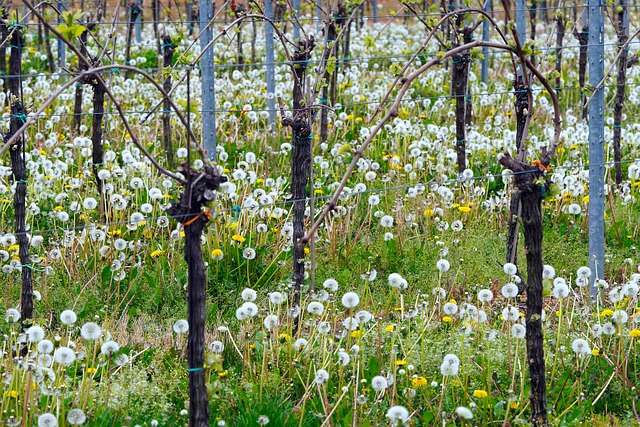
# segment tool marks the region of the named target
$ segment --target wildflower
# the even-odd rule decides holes
[[[342,303],[345,308],[353,308],[357,306],[359,304],[360,300],[359,296],[354,292],[348,292],[343,295],[342,299]]]
[[[177,334],[182,334],[187,333],[189,329],[189,325],[188,321],[183,319],[179,319],[178,321],[177,319],[173,325],[173,331]]]
[[[491,290],[487,289],[483,289],[478,292],[478,300],[481,302],[490,302],[493,298],[493,293]]]
[[[629,317],[626,311],[622,310],[616,310],[612,315],[612,321],[617,324],[622,324],[627,322]]]
[[[584,266],[579,268],[578,267],[577,274],[578,278],[584,278],[584,279],[592,277],[591,276],[591,271],[589,267]]]
[[[591,353],[591,349],[587,341],[579,338],[574,340],[572,344],[572,348],[575,353],[580,356],[585,355]]]
[[[320,303],[316,301],[311,301],[307,307],[307,311],[312,314],[316,314],[314,315],[319,316],[324,312],[324,306]]]
[[[457,313],[458,311],[458,305],[452,302],[449,302],[443,305],[443,312],[447,315],[451,316]]]
[[[347,366],[348,365],[350,361],[350,357],[349,354],[343,351],[340,351],[338,354],[338,359],[339,363],[343,366]]]
[[[161,256],[162,255],[164,255],[165,251],[163,250],[157,249],[159,250],[155,250],[149,255],[153,258],[157,258]]]
[[[222,353],[224,349],[224,345],[221,341],[215,340],[209,345],[209,349],[214,353]]]
[[[44,339],[40,341],[39,341],[37,345],[37,351],[42,354],[49,354],[53,351],[54,347],[53,343],[49,340],[44,340]]]
[[[45,333],[43,328],[39,326],[31,326],[26,332],[28,339],[29,342],[36,342],[36,343],[44,339]]]
[[[318,324],[316,327],[319,333],[324,335],[328,334],[331,330],[331,325],[329,322],[323,321],[319,323]]]
[[[298,350],[302,350],[307,346],[308,342],[307,340],[303,338],[299,338],[294,342],[293,347]]]
[[[71,409],[67,415],[67,420],[70,425],[79,425],[84,424],[86,420],[86,416],[84,412],[80,409],[76,408],[72,409]]]
[[[273,329],[278,326],[279,322],[279,321],[276,315],[270,315],[266,316],[263,323],[265,328],[269,330]]]
[[[381,226],[386,228],[390,228],[393,227],[394,223],[394,219],[392,216],[388,215],[384,215],[381,219],[380,222]]]
[[[255,259],[256,255],[256,251],[252,248],[245,248],[243,251],[243,257],[248,260],[252,260]]]
[[[559,283],[556,286],[555,284],[551,294],[556,298],[559,299],[566,298],[569,294],[569,288],[567,284]]]
[[[271,304],[275,305],[279,305],[283,303],[285,299],[284,295],[282,293],[278,292],[273,292],[268,294],[269,298]]]
[[[485,398],[489,395],[488,394],[485,390],[476,390],[473,392],[473,396],[477,398]]]
[[[257,294],[255,290],[248,288],[246,288],[242,291],[241,296],[244,301],[255,301],[257,297]]]
[[[604,309],[600,314],[601,317],[612,316],[614,312],[613,311],[613,310],[606,308],[608,309]]]
[[[365,310],[362,310],[357,313],[356,313],[355,317],[358,319],[361,324],[363,324],[367,323],[372,320],[373,316],[369,311]]]
[[[506,298],[513,298],[517,296],[518,294],[518,286],[513,283],[508,283],[502,287],[501,291],[502,295]]]
[[[54,353],[54,360],[59,364],[64,366],[68,366],[75,361],[76,357],[72,349],[65,347],[59,347]]]
[[[98,203],[95,198],[91,197],[88,197],[84,199],[83,203],[83,207],[87,210],[93,210],[97,208]]]
[[[282,343],[288,342],[291,338],[292,337],[288,334],[283,332],[279,334],[279,341]]]
[[[450,268],[450,263],[445,259],[441,259],[436,262],[436,268],[441,272],[447,272]]]
[[[101,347],[101,353],[105,355],[105,356],[109,356],[113,355],[119,351],[120,347],[118,343],[112,340],[111,340],[104,342]]]
[[[636,329],[631,329],[633,330],[630,330],[629,334],[631,338],[640,338],[640,330]]]
[[[394,326],[395,325],[391,324],[385,327],[385,331],[389,333],[394,331]]]
[[[518,270],[516,265],[512,263],[507,263],[503,265],[503,270],[505,273],[506,274],[510,276],[516,275]]]
[[[236,318],[241,321],[246,319],[250,316],[249,315],[245,309],[244,307],[239,307],[236,311]]]
[[[549,279],[553,279],[554,278],[556,273],[554,268],[550,265],[544,265],[543,268],[543,278]]]
[[[266,415],[260,415],[258,418],[257,423],[260,425],[264,425],[268,424],[270,420],[269,419]]]
[[[327,279],[323,282],[323,287],[329,291],[332,292],[336,292],[338,288],[338,283],[335,279],[331,278]]]
[[[519,319],[520,313],[518,309],[514,307],[510,306],[506,307],[502,310],[502,316],[503,320],[508,321],[515,321]]]
[[[521,339],[525,338],[526,334],[526,327],[520,323],[516,323],[512,325],[511,332],[513,337],[517,339]]]
[[[469,408],[462,406],[458,407],[457,407],[455,411],[457,416],[462,419],[465,420],[469,420],[473,419],[473,414],[472,412]]]
[[[258,314],[258,308],[256,304],[252,302],[248,301],[246,301],[241,307],[247,314],[249,317],[253,317]]]
[[[18,310],[11,308],[10,308],[6,310],[5,317],[5,321],[8,323],[15,323],[20,320],[21,316],[20,312]]]
[[[616,332],[616,328],[615,327],[611,322],[608,322],[603,325],[602,326],[602,332],[606,335],[612,335]]]
[[[51,413],[47,413],[40,415],[38,418],[38,427],[57,427],[58,423],[57,419],[55,415]]]
[[[81,336],[86,340],[95,340],[101,336],[102,331],[99,325],[93,322],[86,322],[81,328]]]
[[[415,389],[416,388],[422,387],[427,385],[427,379],[424,377],[419,377],[421,376],[417,377],[414,377],[412,380],[412,385]]]
[[[401,275],[397,273],[391,273],[388,278],[388,282],[390,286],[397,289],[401,291],[405,290],[408,286],[408,282]]]
[[[350,333],[351,337],[356,338],[361,338],[363,334],[361,330],[355,330]]]
[[[327,371],[323,369],[320,369],[315,372],[315,376],[314,380],[316,384],[321,385],[328,381],[329,377],[329,375]]]
[[[212,258],[216,260],[221,260],[223,257],[223,252],[221,249],[217,248],[211,252],[211,254]]]
[[[374,391],[379,392],[385,390],[388,386],[388,382],[386,378],[382,376],[376,376],[372,378],[371,382],[371,386]]]
[[[403,406],[397,405],[390,408],[387,412],[386,417],[390,419],[391,423],[395,426],[397,422],[405,423],[409,420],[409,411]]]
[[[456,355],[452,354],[447,354],[444,358],[441,367],[441,372],[443,376],[453,376],[457,375],[459,369],[460,361]]]
[[[401,360],[396,360],[395,364],[397,365],[395,366],[403,366],[407,364],[406,360],[399,359]]]
[[[243,236],[236,234],[232,236],[232,240],[236,241],[240,243],[242,243],[246,240]]]
[[[352,331],[357,329],[359,325],[359,322],[357,318],[353,317],[347,317],[343,322],[343,327],[347,330]]]
[[[445,316],[442,318],[442,322],[445,323],[451,323],[453,322],[453,318],[449,316]]]
[[[599,349],[595,348],[591,351],[592,356],[596,356],[596,357],[601,355],[601,351]]]

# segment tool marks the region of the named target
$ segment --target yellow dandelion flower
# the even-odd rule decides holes
[[[477,398],[485,398],[489,395],[488,394],[485,390],[476,390],[473,392],[473,396]]]
[[[517,409],[519,405],[518,406],[518,402],[514,402],[516,401],[512,402],[511,401],[510,406],[509,404],[511,410],[515,410]]]
[[[427,379],[424,377],[416,377],[412,379],[412,386],[415,388],[422,387],[427,385]]]
[[[13,398],[17,398],[18,396],[18,392],[16,390],[12,390],[8,393],[9,397]]]
[[[389,326],[385,327],[385,331],[388,332],[393,332],[394,328],[394,325],[387,325]]]
[[[442,318],[442,322],[445,323],[449,323],[453,322],[453,318],[449,316],[445,316]]]
[[[406,360],[396,360],[395,365],[398,366],[403,366],[407,364]]]
[[[151,256],[152,258],[156,258],[159,257],[165,253],[165,251],[163,250],[157,249],[159,250],[153,250],[155,251],[151,252]]]
[[[600,356],[602,354],[600,350],[598,348],[594,348],[591,353],[592,353],[593,356]]]
[[[612,316],[614,312],[610,309],[604,309],[600,314],[601,317]]]
[[[361,338],[363,333],[362,332],[361,330],[355,330],[351,332],[351,337],[356,338]]]
[[[236,241],[240,243],[242,243],[246,240],[243,236],[236,234],[232,236],[232,240]]]
[[[636,329],[631,329],[633,330],[630,330],[629,334],[631,338],[640,338],[640,330]]]

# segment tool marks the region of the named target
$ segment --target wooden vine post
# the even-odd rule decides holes
[[[619,57],[617,67],[618,67],[616,87],[616,92],[614,108],[613,145],[615,166],[615,180],[616,184],[621,184],[623,179],[622,173],[620,144],[621,142],[621,129],[626,87],[626,79],[628,63],[628,49],[625,45],[628,39],[628,7],[627,0],[621,0],[615,11],[616,20],[615,25],[618,42]]]
[[[171,112],[170,104],[168,96],[163,99],[163,113],[162,117],[163,129],[163,146],[168,164],[173,167],[174,164],[174,158],[171,134],[170,114]],[[163,69],[167,72],[163,84],[163,88],[166,93],[170,93],[172,86],[172,79],[170,71],[173,55],[175,51],[175,46],[170,36],[165,34],[162,38],[163,46]]]
[[[293,204],[293,279],[294,291],[293,306],[295,310],[300,304],[300,294],[304,280],[305,262],[304,244],[301,239],[305,236],[304,221],[307,195],[307,188],[310,178],[310,171],[312,148],[312,137],[308,119],[309,109],[303,104],[305,75],[310,56],[315,44],[313,37],[306,40],[300,40],[297,49],[293,54],[294,73],[295,77],[293,93],[293,117],[286,117],[282,110],[282,124],[291,128],[293,133],[291,188]],[[297,316],[294,328],[294,335],[297,331]]]
[[[209,215],[205,206],[214,200],[215,192],[221,183],[227,182],[227,178],[218,174],[216,169],[210,166],[205,166],[203,173],[198,172],[185,163],[178,168],[178,172],[187,177],[186,189],[181,193],[179,202],[174,202],[167,210],[168,214],[183,224],[185,235],[185,259],[188,269],[188,319],[189,327],[187,349],[188,357],[189,375],[190,427],[208,427],[209,417],[208,398],[206,386],[206,376],[203,368],[205,357],[206,282],[207,280],[201,245],[201,236],[209,220]]]
[[[21,265],[22,282],[21,297],[21,319],[24,327],[29,326],[33,315],[34,306],[33,295],[33,278],[29,250],[30,244],[26,228],[26,209],[27,175],[24,154],[24,141],[20,134],[10,147],[11,169],[16,186],[14,197],[15,231],[19,249],[19,257]],[[14,99],[10,108],[10,124],[9,131],[5,136],[5,142],[15,135],[26,121],[26,109],[20,100],[21,86],[22,51],[24,44],[24,39],[20,27],[15,27],[11,37],[11,51],[9,61],[9,86],[11,97]]]

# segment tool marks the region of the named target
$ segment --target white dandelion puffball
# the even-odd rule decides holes
[[[501,291],[502,295],[506,298],[515,298],[518,294],[518,288],[516,284],[512,283],[507,283],[502,287]]]
[[[483,289],[478,292],[478,299],[480,302],[487,303],[492,301],[493,297],[494,296],[492,291],[488,289]]]
[[[37,347],[37,351],[42,354],[50,354],[54,349],[54,345],[52,341],[42,339],[44,340],[39,341]]]
[[[75,408],[70,410],[67,416],[67,420],[70,425],[79,425],[84,424],[87,418],[85,414],[81,409]]]
[[[40,415],[38,418],[38,427],[57,427],[58,423],[57,419],[55,415],[51,413],[47,413]]]
[[[516,323],[512,325],[511,331],[512,335],[514,338],[521,339],[525,338],[526,334],[526,327],[520,323]]]
[[[217,340],[215,340],[209,345],[209,349],[214,353],[222,353],[224,349],[224,345],[221,341]]]
[[[469,420],[473,419],[473,414],[472,412],[469,408],[462,406],[458,407],[457,407],[455,411],[457,416],[462,419],[465,420]]]
[[[554,267],[553,267],[550,265],[544,265],[543,268],[543,278],[549,279],[553,279],[555,277],[556,273]]]
[[[506,274],[510,276],[516,275],[518,270],[516,265],[512,263],[507,263],[503,265],[503,270],[505,273]]]
[[[408,287],[408,283],[400,274],[396,273],[391,273],[388,278],[388,282],[390,286],[399,290],[404,290]]]
[[[26,331],[27,337],[29,342],[35,342],[35,343],[39,342],[44,339],[45,336],[45,332],[43,328],[39,326],[32,326]]]
[[[589,267],[584,266],[579,268],[578,267],[577,274],[578,278],[586,279],[591,277],[591,271]]]
[[[568,285],[565,283],[557,283],[559,284],[555,285],[552,291],[552,295],[556,298],[558,299],[565,298],[569,295],[569,290],[570,292]]]
[[[397,422],[406,423],[409,419],[409,411],[403,406],[397,405],[389,408],[387,412],[386,417],[390,419],[391,423],[395,426]]]
[[[93,322],[86,322],[81,328],[80,332],[83,339],[88,340],[94,340],[98,339],[101,335],[102,331],[100,326]]]
[[[101,353],[105,355],[106,356],[111,356],[118,352],[120,348],[119,344],[114,341],[110,340],[105,342],[104,342],[101,347]]]
[[[586,355],[591,353],[591,350],[589,345],[587,341],[583,339],[579,338],[573,341],[572,346],[573,351],[578,355]]]
[[[388,215],[383,215],[380,221],[381,226],[386,228],[390,228],[393,227],[394,223],[394,219],[392,216]]]
[[[443,305],[443,311],[446,315],[451,316],[455,315],[458,311],[458,305],[452,302],[449,302]]]
[[[441,372],[443,376],[453,376],[457,375],[459,369],[460,361],[456,355],[452,354],[447,354],[444,358],[441,367]]]
[[[54,353],[54,361],[59,364],[63,366],[68,366],[75,361],[76,357],[74,351],[67,347],[58,347]]]
[[[372,378],[371,382],[371,386],[374,391],[379,392],[387,389],[388,385],[388,382],[386,378],[382,376],[376,376]]]
[[[187,320],[183,319],[179,319],[178,321],[177,319],[173,325],[173,331],[177,334],[182,334],[187,333],[189,329],[189,325]]]
[[[445,272],[449,271],[450,267],[450,262],[445,259],[441,259],[436,262],[436,267],[438,270],[439,271],[444,273]]]
[[[330,292],[336,292],[338,288],[338,283],[335,279],[331,278],[327,279],[323,282],[323,287],[329,291]]]
[[[322,303],[315,301],[309,303],[307,307],[307,311],[311,314],[319,316],[323,314],[324,310],[324,307]]]
[[[518,309],[512,306],[507,306],[509,307],[505,307],[502,311],[502,316],[503,320],[508,321],[515,321],[519,319],[520,313]]]
[[[343,295],[342,299],[342,303],[345,308],[353,308],[357,306],[359,304],[360,300],[359,296],[354,292],[348,292]]]
[[[627,322],[629,317],[627,312],[623,310],[616,310],[612,315],[612,321],[616,324],[623,324]]]
[[[256,300],[257,296],[257,294],[255,290],[248,288],[246,288],[242,291],[241,296],[244,301],[248,301],[252,302]]]
[[[263,323],[266,329],[270,330],[273,329],[278,326],[279,322],[278,317],[275,315],[270,315],[266,316]]]
[[[21,316],[20,312],[16,309],[10,308],[6,310],[5,315],[5,321],[8,323],[15,323],[20,320]]]
[[[315,375],[314,380],[316,384],[321,385],[327,382],[329,378],[329,374],[326,370],[322,369],[320,369],[315,372]]]

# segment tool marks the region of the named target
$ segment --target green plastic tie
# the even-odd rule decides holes
[[[26,123],[26,118],[27,118],[26,114],[22,113],[18,114],[15,115],[13,114],[10,116],[18,119],[22,121],[22,123]]]
[[[200,371],[204,369],[203,367],[199,367],[195,368],[190,368],[189,367],[188,372],[195,372]]]
[[[30,270],[38,272],[44,272],[47,270],[39,269],[38,269],[34,267],[29,264],[22,264],[21,267],[30,269]]]

